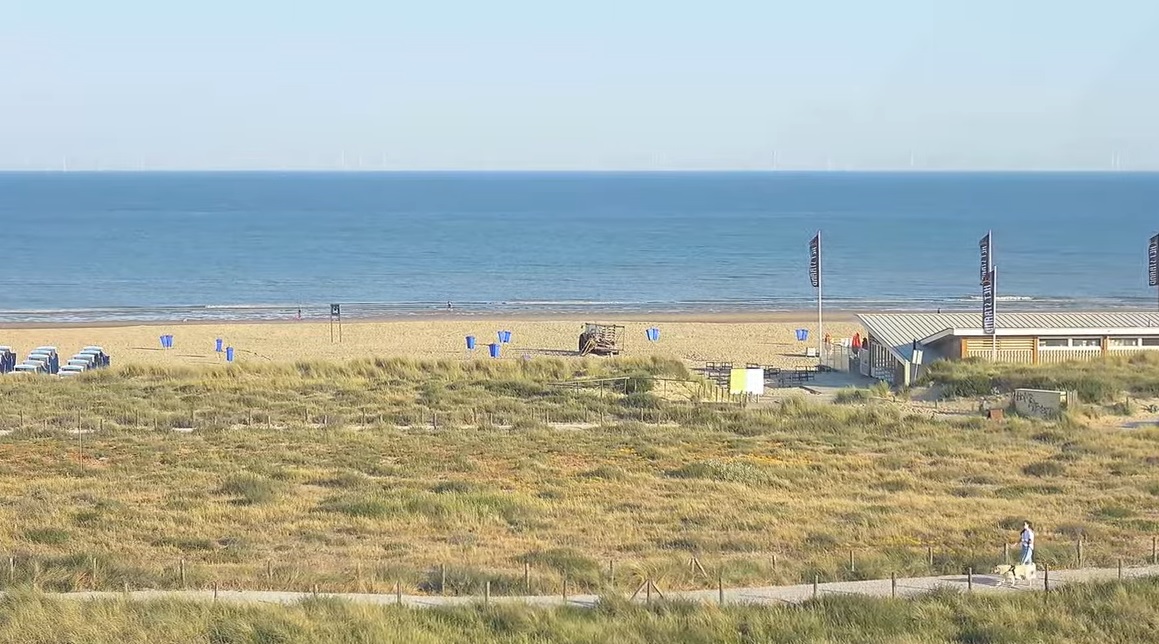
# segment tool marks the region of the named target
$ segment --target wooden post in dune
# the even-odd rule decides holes
[[[95,590],[97,586],[97,570],[95,556],[90,555],[89,559],[90,567],[91,586]]]
[[[179,580],[180,586],[183,590],[186,586],[186,568],[185,559],[181,558],[179,561]]]
[[[723,575],[722,571],[718,571],[718,605],[723,607],[724,603],[724,596]]]
[[[813,581],[813,596],[814,598],[818,596],[819,575],[815,574]]]
[[[266,580],[268,588],[272,589],[272,563],[270,559],[267,559],[266,564]]]
[[[485,607],[489,605],[490,597],[490,591],[491,583],[488,579],[485,583],[484,592],[484,605]]]
[[[15,556],[8,556],[8,580],[9,584],[14,583],[15,569]]]
[[[1076,542],[1076,549],[1077,567],[1082,568],[1084,564],[1083,540],[1080,536]]]
[[[973,582],[973,568],[968,566],[967,573],[967,590],[972,592]]]
[[[565,603],[567,602],[568,594],[567,596],[568,580],[568,573],[564,571],[562,579],[562,598]]]
[[[614,587],[615,583],[615,568],[613,559],[609,559],[608,564],[609,577],[610,585]]]
[[[897,594],[897,581],[895,572],[890,572],[891,590],[891,598],[896,598]]]
[[[1159,546],[1159,537],[1152,536],[1152,552],[1151,556],[1152,560],[1152,565],[1159,565]]]
[[[1123,561],[1121,557],[1117,561],[1117,578],[1120,583],[1123,579]]]
[[[446,593],[446,567],[445,563],[440,565],[440,585],[439,590],[440,594],[445,595]]]
[[[1044,579],[1044,593],[1049,593],[1050,589],[1049,578],[1049,566],[1045,564],[1043,565]]]
[[[927,551],[928,565],[932,568],[934,564],[934,560],[932,544],[927,546]]]
[[[855,561],[854,550],[850,548],[849,555],[849,564],[850,572],[852,573],[856,571],[855,565]]]
[[[218,597],[218,582],[215,580],[213,583],[212,591],[213,593],[213,600],[216,601]]]
[[[395,583],[396,605],[402,605],[402,597],[401,582],[400,580]],[[488,596],[489,594],[490,582],[488,580],[486,589]]]
[[[524,562],[524,586],[526,594],[531,595],[530,572],[530,566],[529,562]]]

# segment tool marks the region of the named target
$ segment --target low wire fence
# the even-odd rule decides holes
[[[47,554],[14,553],[0,559],[0,588],[32,587],[42,591],[69,592],[92,590],[263,590],[304,592],[471,596],[503,596],[661,593],[665,590],[709,590],[722,585],[753,587],[943,575],[989,575],[997,563],[1015,563],[1020,553],[1010,543],[992,547],[904,546],[882,549],[863,547],[832,549],[804,560],[774,552],[745,558],[669,552],[655,559],[588,558],[576,553],[540,553],[524,556],[515,568],[486,569],[464,562],[450,561],[423,567],[388,561],[348,561],[342,566],[316,567],[295,557],[275,558],[239,563],[215,563],[178,556],[168,560],[133,561],[99,553]],[[1045,544],[1035,550],[1035,563],[1049,570],[1095,568],[1126,570],[1159,564],[1159,537],[1100,546],[1083,539]]]

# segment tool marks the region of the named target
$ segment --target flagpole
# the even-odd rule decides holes
[[[824,338],[822,306],[822,255],[821,232],[820,229],[817,234],[817,258],[818,268],[817,285],[818,309],[818,353],[819,365],[824,364]]]

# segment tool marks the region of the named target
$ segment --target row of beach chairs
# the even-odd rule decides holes
[[[0,373],[13,374],[44,374],[65,377],[72,376],[85,371],[94,369],[107,368],[112,362],[101,346],[87,346],[62,365],[56,347],[44,346],[38,347],[30,352],[23,361],[18,363],[16,352],[9,346],[0,346]]]

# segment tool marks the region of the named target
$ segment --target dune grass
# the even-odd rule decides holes
[[[994,388],[1007,392],[1017,388],[1030,388],[1075,391],[1084,403],[1114,403],[1124,395],[1150,398],[1159,397],[1159,356],[1151,352],[1139,352],[1126,357],[1114,357],[1091,361],[1034,365],[995,363],[979,358],[974,358],[958,361],[940,361],[931,365],[926,377],[929,382],[941,386],[946,394],[952,396],[976,396],[989,395]]]
[[[0,552],[14,556],[12,570],[0,569],[0,584],[59,590],[207,586],[387,592],[399,581],[408,592],[479,593],[487,580],[496,594],[523,593],[525,564],[531,568],[531,592],[556,593],[565,574],[574,592],[630,591],[649,576],[665,587],[711,587],[719,570],[730,585],[797,583],[818,575],[827,580],[983,570],[995,563],[1025,517],[1039,524],[1038,561],[1058,567],[1073,564],[1076,538],[1085,538],[1087,564],[1142,563],[1150,557],[1150,537],[1159,533],[1159,492],[1154,479],[1159,430],[1110,432],[1074,423],[934,421],[877,401],[851,406],[817,406],[796,398],[774,407],[749,408],[692,402],[698,392],[641,375],[683,377],[683,366],[665,361],[542,361],[495,363],[418,363],[394,360],[197,370],[121,369],[68,380],[5,379],[0,427],[15,430],[0,441]],[[641,384],[616,390],[554,386],[560,379],[634,376]],[[193,407],[193,432],[167,431],[182,427]],[[694,555],[708,574],[688,564]]]
[[[62,601],[27,592],[0,598],[0,641],[25,643],[88,642],[95,644],[242,643],[295,642],[325,644],[364,642],[434,643],[545,642],[594,643],[753,642],[822,644],[847,643],[935,644],[973,642],[1142,643],[1159,641],[1155,628],[1159,603],[1159,581],[1149,580],[1067,586],[1044,598],[1042,594],[985,595],[938,592],[909,601],[847,596],[826,597],[797,606],[709,606],[680,602],[658,602],[648,607],[608,597],[595,609],[537,609],[524,606],[477,606],[423,610],[352,604],[330,599],[313,599],[294,606],[242,605],[167,601]]]

